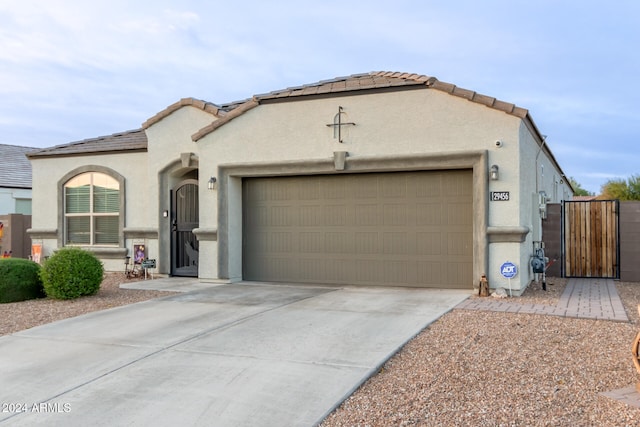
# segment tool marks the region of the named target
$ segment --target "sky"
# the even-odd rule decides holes
[[[640,174],[640,149],[636,141],[640,135],[640,3],[636,0],[535,0],[366,0],[270,0],[217,1],[195,0],[0,0],[0,144],[46,147],[139,128],[144,121],[182,98],[191,97],[219,104],[246,99],[258,94],[342,76],[377,71],[397,71],[422,74],[526,108],[567,176],[575,178],[582,187],[597,194],[605,181]]]

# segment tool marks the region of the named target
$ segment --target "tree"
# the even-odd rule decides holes
[[[628,180],[630,200],[640,200],[640,175],[632,175]]]
[[[618,199],[623,201],[634,200],[640,200],[640,175],[633,175],[626,179],[613,179],[606,182],[601,188],[601,196],[598,198],[605,199]]]
[[[583,188],[582,187],[573,177],[569,177],[569,181],[575,192],[576,197],[577,196],[594,196],[595,194]]]

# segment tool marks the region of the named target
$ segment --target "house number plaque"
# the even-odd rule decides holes
[[[500,192],[491,192],[491,201],[509,201],[510,199],[510,195],[509,191],[502,191]]]

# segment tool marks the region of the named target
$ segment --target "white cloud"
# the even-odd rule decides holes
[[[550,135],[549,143],[565,172],[598,188],[597,180],[636,169],[640,161],[635,142],[640,131],[640,110],[635,103],[640,89],[635,82],[640,69],[640,59],[632,52],[640,38],[635,21],[640,3],[624,1],[611,8],[597,7],[586,0],[578,5],[545,0],[527,4],[505,0],[435,2],[414,0],[356,2],[291,0],[287,1],[204,2],[193,0],[121,0],[78,2],[63,0],[0,1],[0,126],[3,142],[48,145],[135,128],[159,110],[187,95],[221,103],[247,98],[251,95],[339,76],[376,70],[404,71],[422,73],[529,109],[541,132]]]

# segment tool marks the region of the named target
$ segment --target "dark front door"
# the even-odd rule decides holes
[[[187,276],[198,277],[199,248],[197,239],[192,230],[197,228],[199,223],[199,213],[198,184],[197,180],[187,180],[180,183],[172,192],[172,217],[171,224],[172,230],[171,247],[171,274],[175,276]]]

